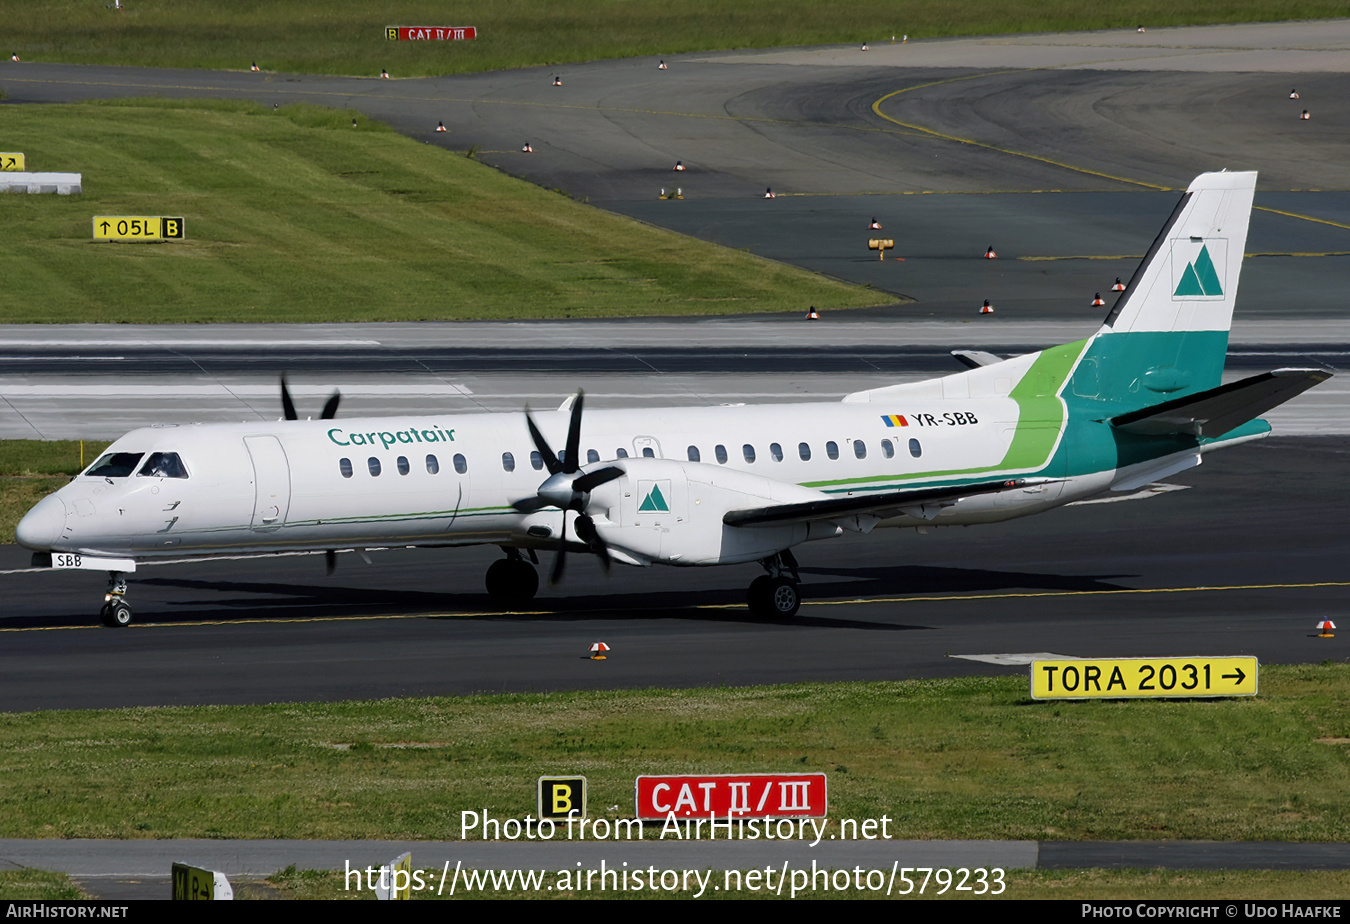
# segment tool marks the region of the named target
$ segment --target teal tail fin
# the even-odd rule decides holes
[[[1087,350],[1075,374],[1071,390],[1077,397],[1104,402],[1119,414],[1219,386],[1223,370],[1257,176],[1255,172],[1202,174],[1190,185]]]

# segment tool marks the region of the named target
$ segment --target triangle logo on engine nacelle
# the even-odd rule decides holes
[[[638,509],[638,513],[671,512],[666,496],[671,488],[668,480],[663,482],[639,482],[639,491],[643,497]],[[665,492],[662,491],[662,484],[665,484]]]

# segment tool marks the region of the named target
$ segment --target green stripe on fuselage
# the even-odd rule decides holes
[[[1088,342],[1084,340],[1047,349],[1041,352],[1009,394],[1018,406],[1018,417],[1013,438],[1003,459],[994,465],[814,482],[807,482],[803,485],[835,494],[846,489],[883,490],[900,485],[915,486],[916,482],[995,472],[1031,473],[1040,470],[1051,461],[1067,420],[1067,411],[1060,394],[1070,374]]]

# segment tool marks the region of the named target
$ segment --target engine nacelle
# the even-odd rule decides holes
[[[603,463],[624,470],[624,475],[593,490],[586,511],[615,559],[632,564],[716,565],[760,560],[804,541],[840,535],[841,529],[830,523],[795,523],[756,527],[730,527],[722,522],[727,511],[822,499],[827,495],[798,485],[704,463],[642,458]]]

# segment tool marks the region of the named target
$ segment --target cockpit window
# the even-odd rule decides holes
[[[144,453],[134,452],[121,452],[117,453],[108,453],[101,457],[85,474],[89,476],[102,477],[128,477],[133,471]]]
[[[170,452],[156,452],[150,454],[146,462],[138,472],[138,476],[187,479],[189,475],[178,454]]]

